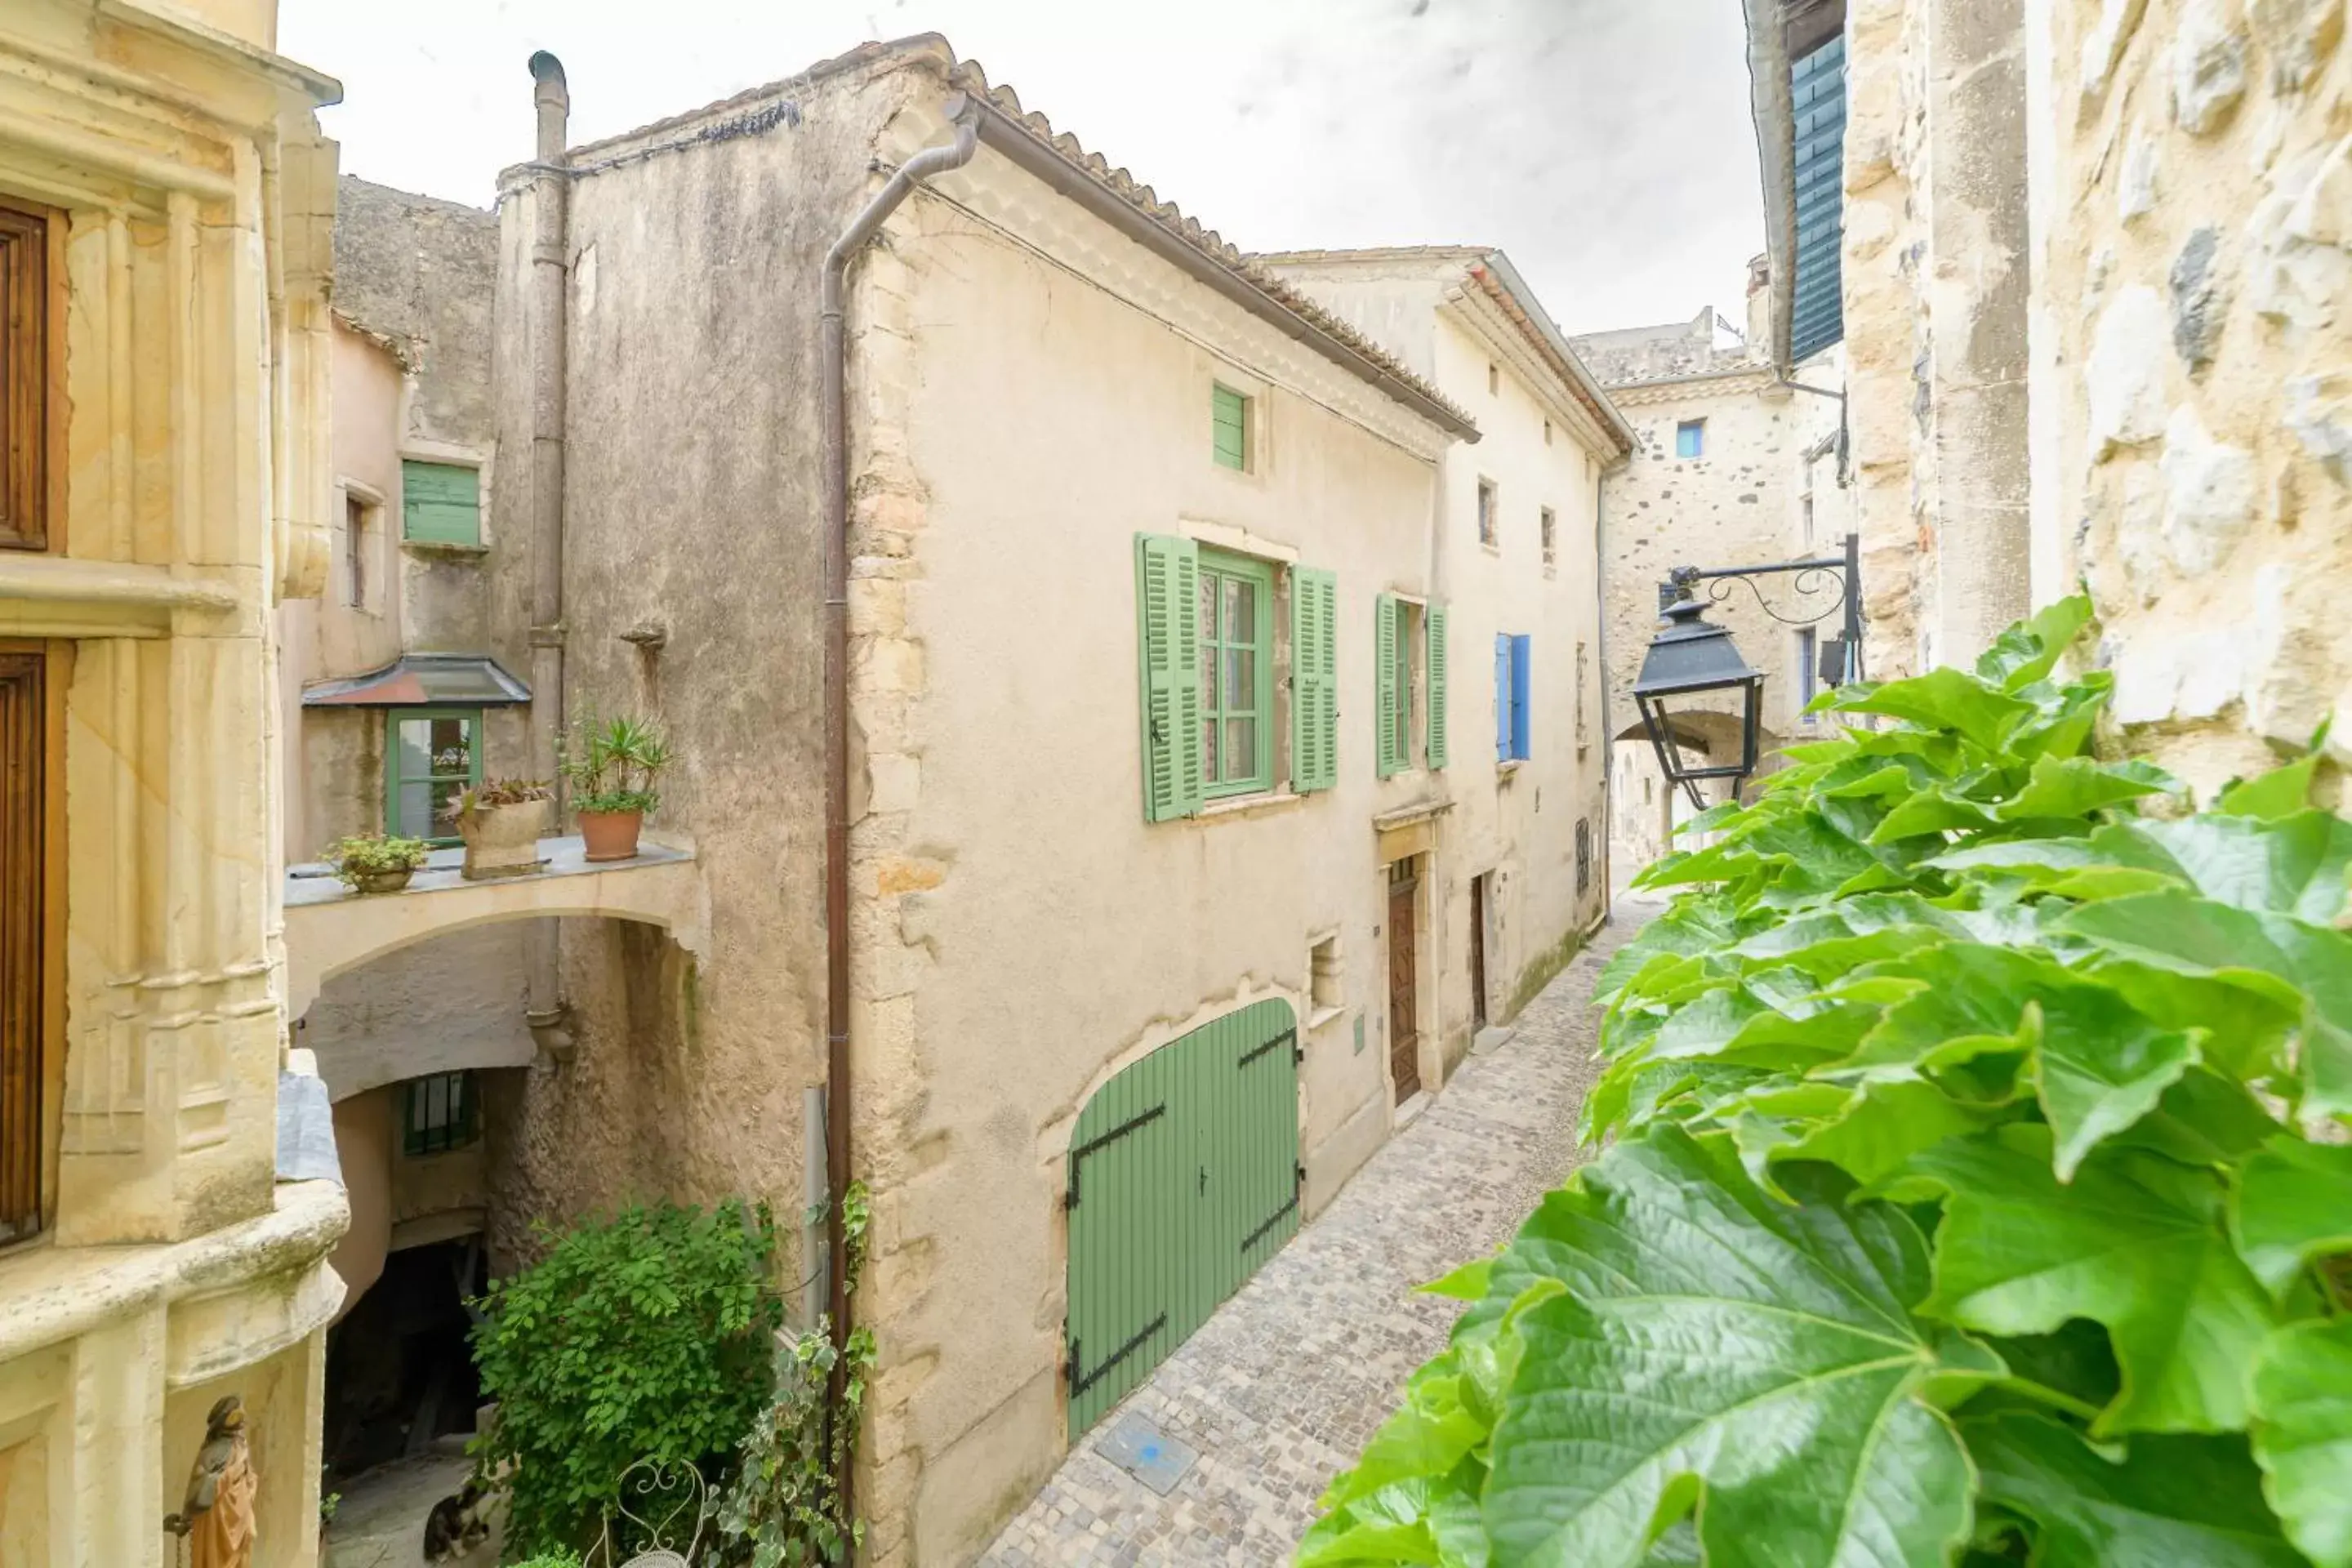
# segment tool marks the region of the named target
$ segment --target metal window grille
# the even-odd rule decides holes
[[[403,1150],[409,1155],[430,1155],[467,1147],[475,1142],[479,1134],[478,1097],[470,1072],[457,1071],[411,1080],[406,1087]]]
[[[1575,833],[1575,859],[1576,889],[1580,896],[1589,891],[1591,879],[1591,836],[1589,819],[1580,818],[1577,823]]]

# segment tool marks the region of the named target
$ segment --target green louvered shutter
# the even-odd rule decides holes
[[[1427,765],[1433,771],[1444,769],[1447,764],[1447,700],[1446,609],[1433,604],[1426,611],[1427,668],[1428,671]]]
[[[403,465],[404,538],[415,542],[466,545],[480,544],[479,473],[475,468],[406,460]]]
[[[1332,788],[1336,784],[1336,576],[1330,572],[1297,567],[1292,571],[1292,647],[1293,790],[1303,792]]]
[[[1247,399],[1242,395],[1221,384],[1213,387],[1213,457],[1217,465],[1237,470],[1245,470],[1247,466]]]
[[[1404,741],[1397,723],[1396,650],[1399,633],[1399,605],[1394,595],[1383,594],[1377,596],[1374,653],[1376,675],[1376,768],[1379,777],[1389,777],[1402,770]]]
[[[1198,557],[1193,542],[1172,536],[1138,535],[1137,540],[1139,645],[1145,817],[1153,822],[1191,816],[1199,810],[1203,799],[1201,694],[1198,647]]]

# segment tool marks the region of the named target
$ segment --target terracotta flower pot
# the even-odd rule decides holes
[[[585,848],[584,859],[593,863],[633,858],[637,853],[644,814],[640,811],[599,812],[582,810],[576,814]]]
[[[538,865],[537,844],[546,828],[552,803],[545,798],[486,807],[458,814],[456,824],[466,848],[461,875],[468,880],[529,873]]]
[[[415,868],[403,867],[392,868],[354,872],[357,892],[363,894],[392,893],[405,889],[412,877]]]

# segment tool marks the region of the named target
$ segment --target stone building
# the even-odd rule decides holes
[[[180,1558],[163,1518],[177,1510],[215,1401],[241,1400],[257,1486],[256,1564],[289,1568],[316,1560],[322,1331],[343,1293],[325,1258],[347,1222],[344,1194],[322,1166],[281,1165],[278,1102],[316,1103],[284,1041],[278,671],[269,627],[276,605],[318,593],[327,563],[330,230],[336,156],[312,115],[337,84],[276,55],[274,0],[18,1],[0,34],[0,368],[6,428],[0,450],[0,1560],[156,1568]]]
[[[1607,720],[1611,747],[1611,858],[1620,883],[1671,847],[1674,828],[1700,809],[1664,780],[1631,692],[1659,621],[1659,585],[1676,566],[1737,566],[1838,556],[1850,526],[1850,499],[1843,460],[1838,352],[1819,352],[1785,379],[1761,348],[1766,278],[1761,260],[1751,268],[1751,340],[1706,309],[1689,321],[1580,336],[1575,344],[1636,434],[1631,460],[1608,471],[1602,489],[1601,540],[1607,590]],[[1841,627],[1837,585],[1825,579],[1781,577],[1723,584],[1707,618],[1729,628],[1745,659],[1767,676],[1760,752],[1814,735],[1828,721],[1801,715],[1818,689],[1822,651]],[[1676,741],[1709,762],[1738,755],[1741,726],[1731,704],[1690,710]],[[1724,785],[1708,784],[1704,798],[1722,799]]]
[[[1430,253],[1411,286],[1417,314],[1350,325],[1345,278],[1309,282],[1243,257],[926,37],[863,48],[772,86],[600,143],[565,146],[562,68],[539,57],[540,156],[502,176],[495,255],[481,279],[484,215],[347,184],[338,388],[339,546],[362,579],[305,622],[303,845],[393,822],[401,705],[457,667],[511,689],[464,737],[492,771],[542,772],[558,715],[645,713],[677,750],[646,864],[571,877],[552,839],[547,877],[462,887],[442,871],[371,900],[298,878],[289,935],[298,1016],[333,1093],[357,1219],[343,1258],[362,1277],[478,1224],[493,1268],[526,1255],[529,1228],[642,1197],[761,1196],[789,1214],[828,1191],[828,1109],[874,1194],[874,1258],[855,1310],[883,1348],[860,1497],[879,1563],[965,1562],[1089,1426],[1436,1094],[1485,1026],[1503,1026],[1606,908],[1596,500],[1631,435],[1499,253]],[[845,1020],[828,1017],[825,257],[863,210],[925,148],[950,150],[848,257],[843,307]],[[401,490],[419,462],[476,468],[471,548],[416,547]],[[414,1084],[468,1073],[480,1141],[467,1162],[401,1148]],[[790,1267],[824,1308],[823,1237],[808,1234]],[[542,976],[531,914],[565,915]],[[846,1079],[828,1061],[828,1036],[845,1023]]]
[[[1864,534],[1874,557],[1908,548],[1916,571],[1875,575],[1871,618],[1883,670],[1967,659],[1999,626],[2031,606],[2087,585],[2097,609],[2097,662],[2114,671],[2120,745],[2153,754],[2204,790],[2306,742],[2352,682],[2352,643],[2331,603],[2348,564],[2345,308],[2352,297],[2351,168],[2341,110],[2352,74],[2341,0],[1749,0],[1757,114],[1777,257],[1797,242],[1790,148],[1802,142],[1801,66],[1840,50],[1847,119],[1842,168],[1843,331],[1850,362]]]
[[[1504,253],[1486,247],[1423,247],[1262,256],[1256,259],[1375,340],[1480,420],[1481,440],[1442,454],[1435,582],[1463,655],[1465,684],[1454,696],[1466,753],[1451,784],[1445,850],[1473,872],[1451,895],[1468,903],[1446,915],[1445,929],[1475,931],[1479,963],[1468,991],[1475,1026],[1505,1020],[1550,978],[1606,909],[1609,867],[1601,553],[1597,535],[1603,476],[1633,452],[1635,436]],[[1475,737],[1493,736],[1496,773],[1487,781],[1469,747]],[[1493,648],[1493,679],[1472,660]]]

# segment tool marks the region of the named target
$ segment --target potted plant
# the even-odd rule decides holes
[[[538,865],[537,842],[547,829],[552,807],[552,790],[540,781],[509,779],[489,781],[460,793],[449,811],[466,848],[462,874],[467,880],[525,873]]]
[[[636,855],[643,819],[659,805],[653,781],[672,759],[657,730],[646,720],[619,716],[605,722],[586,721],[566,752],[561,766],[574,790],[573,802],[585,847],[585,859],[595,862],[626,859]]]
[[[405,888],[415,869],[425,864],[430,848],[425,840],[384,835],[362,835],[344,837],[329,846],[324,854],[346,886],[362,894],[397,892]]]

